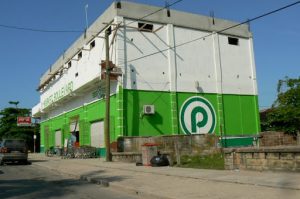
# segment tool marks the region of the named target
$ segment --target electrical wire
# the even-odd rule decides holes
[[[269,12],[263,14],[253,18],[226,28],[223,29],[215,32],[213,32],[204,36],[196,38],[192,40],[185,42],[182,43],[162,50],[151,53],[147,55],[146,55],[127,61],[127,63],[133,62],[141,59],[155,55],[177,47],[180,47],[199,40],[204,39],[213,35],[214,34],[216,34],[221,33],[230,29],[235,28],[242,25],[259,19],[275,13],[286,9],[290,7],[294,6],[300,3],[300,1],[296,1],[296,2],[289,4],[285,6]],[[126,62],[122,63],[120,64],[125,64]]]
[[[15,26],[0,24],[0,28],[1,27],[9,29],[22,30],[35,32],[52,33],[82,33],[85,31],[75,30],[52,30],[40,29],[30,28]]]
[[[128,24],[123,24],[126,26],[127,26],[138,21],[140,21],[148,17],[161,11],[165,9],[169,8],[174,5],[183,1],[184,0],[178,0],[170,4],[167,4],[163,7],[157,10],[142,17],[134,20],[134,21],[129,22]]]
[[[41,29],[26,27],[14,26],[12,25],[0,24],[0,27],[9,29],[20,30],[35,32],[48,33],[83,33],[87,32],[92,33],[92,32],[84,30],[53,30]],[[140,18],[130,22],[131,23],[129,23],[125,25],[129,25],[137,21],[143,20],[144,19],[165,9],[170,7],[184,0],[178,0],[161,8]]]

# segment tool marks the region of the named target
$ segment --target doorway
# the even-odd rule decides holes
[[[72,121],[70,124],[70,130],[71,136],[70,134],[71,145],[75,147],[79,147],[80,145],[80,129],[78,120],[74,120],[76,121]]]

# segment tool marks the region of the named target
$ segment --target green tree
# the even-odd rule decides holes
[[[14,138],[25,139],[30,147],[33,146],[33,138],[34,132],[39,132],[38,128],[40,127],[38,126],[31,126],[27,127],[17,126],[17,117],[20,116],[28,116],[32,115],[30,109],[13,107],[8,107],[0,111],[0,140],[6,138]]]
[[[277,88],[277,99],[273,104],[271,108],[266,115],[266,119],[263,123],[267,126],[267,130],[272,130],[283,131],[288,133],[295,134],[300,131],[300,77],[292,79],[292,78],[285,77],[283,80],[279,80]]]

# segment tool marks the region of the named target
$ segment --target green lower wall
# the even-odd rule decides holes
[[[64,144],[63,142],[65,138],[70,138],[70,124],[73,118],[78,118],[80,131],[79,136],[80,134],[79,141],[81,146],[86,145],[90,145],[91,141],[90,140],[90,133],[91,123],[100,120],[104,120],[105,110],[105,100],[101,100],[96,102],[80,107],[72,111],[65,113],[53,118],[47,120],[41,123],[41,151],[49,148],[50,147],[55,145],[55,133],[58,129],[62,131],[62,145]],[[116,130],[115,125],[115,118],[117,113],[116,103],[116,99],[117,95],[111,96],[111,122],[110,127],[111,134],[110,140],[116,140],[118,134],[114,131]],[[46,133],[48,130],[48,137]]]
[[[257,139],[253,137],[228,137],[220,140],[222,146],[226,148],[227,147],[236,147],[251,146],[255,146],[259,143],[257,143]]]
[[[125,121],[125,125],[126,123],[124,134],[127,136],[149,136],[164,135],[168,135],[172,134],[171,125],[171,112],[170,93],[164,92],[152,92],[142,91],[128,90],[124,90],[124,102],[127,102],[127,106],[124,107]],[[155,115],[143,115],[143,105],[155,105]]]
[[[183,133],[178,120],[178,131],[174,132],[172,128],[171,93],[167,92],[154,92],[130,90],[124,90],[124,99],[127,103],[127,107],[125,109],[126,121],[125,134],[128,136],[147,136],[182,134]],[[180,109],[185,100],[193,96],[200,96],[206,98],[213,106],[216,111],[217,117],[217,122],[215,130],[215,134],[222,136],[236,136],[253,135],[257,134],[260,130],[258,107],[258,100],[257,96],[243,95],[222,95],[223,119],[225,128],[221,135],[219,118],[218,103],[218,99],[216,94],[176,93],[177,115],[179,115]],[[147,105],[147,104],[155,106],[155,115],[142,115],[143,105]]]
[[[214,133],[223,137],[256,135],[260,130],[257,96],[243,95],[222,95],[222,104],[220,105],[220,98],[215,94],[178,93],[128,90],[122,89],[120,93],[111,97],[111,126],[110,138],[112,142],[117,140],[118,136],[151,136],[180,134],[184,133],[180,126],[178,116],[182,105],[185,100],[193,96],[200,96],[206,98],[213,106],[216,111],[216,127]],[[70,123],[72,119],[78,117],[80,129],[80,145],[90,145],[90,131],[91,123],[95,121],[103,120],[105,113],[105,104],[104,99],[84,106],[45,121],[41,123],[41,150],[54,146],[55,140],[54,132],[61,129],[63,136],[62,141],[70,136]],[[155,105],[155,115],[143,115],[143,105]],[[220,113],[224,122],[224,128],[220,128]],[[223,107],[221,111],[219,111],[218,107]],[[103,154],[103,149],[98,152]]]
[[[224,109],[225,131],[226,135],[235,136],[247,135],[251,135],[255,133],[260,132],[260,122],[258,108],[258,100],[257,96],[248,96],[228,95],[224,95]]]

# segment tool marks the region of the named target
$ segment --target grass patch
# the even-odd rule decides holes
[[[198,156],[182,156],[181,159],[181,165],[179,165],[179,167],[190,168],[209,169],[224,170],[224,159],[223,154],[212,154],[214,155]]]

